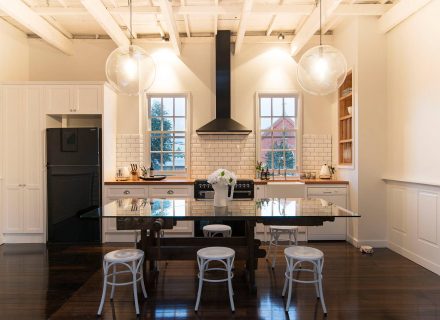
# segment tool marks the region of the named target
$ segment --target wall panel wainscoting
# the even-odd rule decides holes
[[[440,186],[412,182],[408,182],[393,180],[387,180],[388,244],[389,248],[397,252],[430,270],[440,275]]]

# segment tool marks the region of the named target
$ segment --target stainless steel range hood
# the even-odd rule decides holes
[[[197,134],[202,135],[229,135],[233,134],[238,135],[247,135],[252,131],[248,129],[241,124],[231,118],[231,79],[230,60],[231,58],[230,31],[218,31],[216,38],[216,118],[200,128],[196,130]]]

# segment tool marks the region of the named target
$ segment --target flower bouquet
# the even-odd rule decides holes
[[[214,206],[219,207],[225,207],[227,204],[227,200],[232,200],[233,196],[234,187],[237,181],[237,179],[234,173],[229,171],[225,169],[218,169],[211,174],[208,178],[208,183],[210,183],[214,190]],[[228,186],[231,186],[229,197],[228,195]]]

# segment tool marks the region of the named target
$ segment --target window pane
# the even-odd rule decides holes
[[[287,116],[296,116],[295,103],[295,98],[284,98],[284,115]]]
[[[280,169],[284,168],[284,152],[282,151],[274,151],[273,154],[274,168],[276,169]]]
[[[185,131],[185,118],[175,118],[175,126],[174,130],[177,131]]]
[[[266,130],[271,128],[271,118],[260,118],[260,129],[262,130]]]
[[[162,119],[160,118],[151,118],[151,130],[154,131],[161,131],[162,129],[161,124],[162,126]]]
[[[260,101],[260,116],[271,116],[271,99],[269,98],[261,98]]]
[[[175,116],[185,116],[185,111],[186,113],[185,106],[185,98],[181,97],[177,98],[175,98]]]
[[[162,115],[161,100],[160,98],[152,98],[151,101],[151,106],[150,115],[151,117],[160,116]]]
[[[285,149],[296,149],[296,137],[295,132],[293,132],[287,131],[289,132],[285,132],[285,141],[284,146],[285,144]]]
[[[150,150],[153,151],[160,151],[161,149],[161,143],[160,134],[151,134],[150,146]]]
[[[163,131],[172,131],[174,130],[173,119],[174,118],[168,117],[164,117],[163,120]]]
[[[294,118],[284,118],[284,129],[289,130],[295,129],[296,127],[296,119]]]
[[[282,118],[275,117],[277,118],[272,118],[272,128],[275,130],[281,130],[283,129],[283,125]]]
[[[175,139],[174,147],[174,151],[185,151],[185,138],[182,136],[176,136]]]
[[[294,151],[288,150],[286,152],[285,150],[286,168],[289,169],[295,169],[296,167],[296,159]]]
[[[174,115],[173,106],[173,98],[163,98],[163,115],[166,116],[172,116]]]
[[[261,139],[261,150],[265,150],[272,149],[272,138],[269,131],[269,133],[263,133]]]
[[[273,105],[273,116],[282,116],[283,114],[283,98],[274,98],[272,99]]]
[[[161,165],[161,154],[159,153],[151,153],[151,161],[153,165],[153,169],[156,170],[160,170],[161,168],[160,163]]]
[[[167,152],[162,154],[163,160],[163,170],[172,170],[173,168],[173,160],[172,153],[169,153]]]
[[[271,158],[272,151],[261,151],[260,154],[260,161],[267,165],[272,163]],[[270,169],[273,167],[269,166]]]
[[[173,145],[173,135],[171,134],[163,134],[162,137],[162,150],[165,151],[172,151]]]
[[[175,153],[174,156],[174,169],[177,170],[184,170],[185,168],[185,154],[183,153]]]

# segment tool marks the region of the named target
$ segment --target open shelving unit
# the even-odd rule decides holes
[[[338,91],[338,156],[338,161],[339,165],[353,166],[353,148],[354,144],[353,116],[354,111],[353,104],[353,93],[352,72],[350,71]]]

